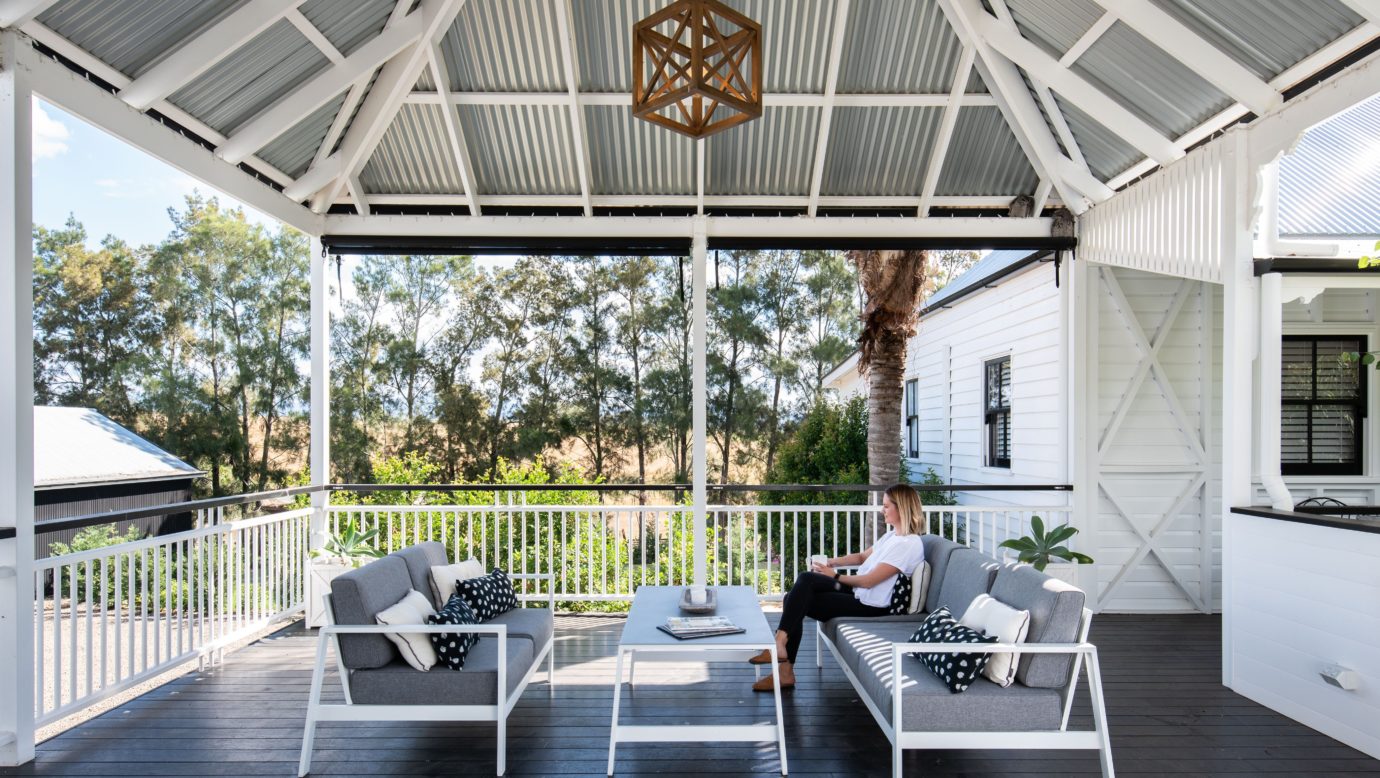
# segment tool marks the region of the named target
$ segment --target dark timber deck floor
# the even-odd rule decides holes
[[[1220,685],[1219,618],[1209,616],[1106,616],[1095,618],[1092,638],[1102,654],[1116,770],[1124,776],[1263,773],[1380,775],[1380,762],[1232,693]],[[36,761],[11,775],[295,775],[315,637],[295,624],[229,657],[221,668],[188,675],[40,745]],[[567,616],[557,619],[557,690],[552,697],[539,673],[509,719],[508,775],[604,775],[608,739],[614,651],[623,621],[617,617]],[[784,696],[791,775],[885,775],[889,768],[889,745],[837,666],[827,659],[824,671],[814,670],[813,625],[807,625],[798,687]],[[493,724],[389,724],[323,724],[318,732],[313,774],[493,775]],[[638,689],[624,695],[622,720],[768,721],[772,698],[748,690],[753,673],[747,665],[660,665],[638,668]],[[769,774],[779,771],[774,745],[635,745],[618,748],[618,775]],[[907,775],[1063,775],[1098,772],[1098,760],[1093,752],[1039,751],[907,752]],[[1080,694],[1071,726],[1087,727],[1090,717],[1085,694]],[[327,687],[339,698],[332,674]]]

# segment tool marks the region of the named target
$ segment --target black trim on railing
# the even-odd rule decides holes
[[[690,491],[694,487],[690,484],[398,484],[333,484],[326,488],[332,491],[348,491],[366,493],[389,491],[430,491],[437,492],[482,491],[509,492],[559,491],[627,492],[648,491]],[[742,493],[747,492],[879,492],[891,487],[885,485],[857,484],[822,485],[818,484],[793,485],[789,484],[710,484],[706,487],[711,491]],[[915,484],[911,487],[921,493],[944,492],[1016,491],[1073,491],[1072,484],[975,484],[969,485],[957,484],[929,485]]]
[[[1284,511],[1262,506],[1232,507],[1233,513],[1282,521],[1328,527],[1347,530],[1380,534],[1380,520],[1368,519],[1345,519],[1311,513],[1305,513],[1294,511]]]

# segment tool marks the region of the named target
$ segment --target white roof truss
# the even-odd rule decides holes
[[[248,3],[204,30],[178,48],[121,90],[121,97],[130,105],[140,110],[146,110],[157,101],[169,95],[198,76],[256,36],[301,4],[304,0],[252,0]]]
[[[1103,14],[1059,59],[1059,64],[1065,67],[1069,67],[1106,33],[1117,20],[1115,15],[1109,12]]]
[[[456,107],[449,99],[449,74],[444,65],[438,45],[432,45],[428,51],[428,65],[438,92],[442,99],[440,109],[442,113],[451,151],[457,165],[457,171],[465,193],[467,206],[471,215],[482,215],[482,210],[478,198],[474,172],[467,145]]]
[[[812,217],[816,215],[823,178],[836,90],[847,23],[850,0],[836,0],[834,14],[833,32],[828,55],[827,71],[822,110],[820,117],[810,186],[807,213]]]
[[[551,0],[556,4],[555,13],[561,47],[562,61],[568,92],[567,99],[579,181],[585,216],[592,216],[591,194],[592,188],[590,154],[583,110],[579,103],[579,70],[573,38],[573,13],[570,0]]]
[[[974,62],[975,54],[973,46],[964,46],[957,65],[948,101],[945,107],[925,171],[920,202],[917,208],[917,217],[927,217],[933,204],[935,192],[957,119],[959,110],[963,104],[961,97],[969,80]]]
[[[285,17],[300,32],[330,61],[335,65],[343,65],[346,59],[345,55],[313,24],[298,9],[294,8],[285,13]]]

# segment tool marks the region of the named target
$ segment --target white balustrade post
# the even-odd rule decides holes
[[[330,291],[327,272],[331,258],[324,253],[320,237],[312,237],[310,244],[310,343],[311,365],[310,392],[310,455],[311,485],[319,491],[312,492],[309,545],[311,549],[320,548],[326,544],[329,492],[325,489],[330,483]]]
[[[0,766],[17,766],[34,758],[34,596],[32,348],[32,236],[31,95],[27,70],[34,50],[13,31],[0,31],[0,534],[0,656],[5,658],[0,664]]]
[[[705,216],[694,217],[692,248],[692,329],[693,351],[692,373],[693,483],[693,520],[694,526],[693,581],[696,586],[706,585],[707,505],[707,456],[706,437],[707,411],[707,222]]]

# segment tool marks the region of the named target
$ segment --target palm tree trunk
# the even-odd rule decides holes
[[[872,361],[868,371],[869,393],[868,444],[869,482],[874,485],[892,485],[900,480],[900,437],[904,372],[907,339],[904,333],[888,331],[880,334],[875,343]]]

